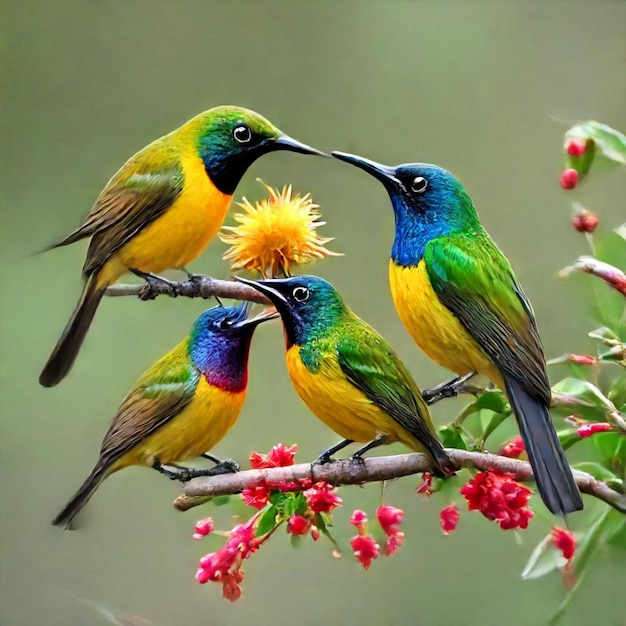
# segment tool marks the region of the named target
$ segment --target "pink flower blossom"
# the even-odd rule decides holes
[[[268,454],[261,454],[256,452],[252,452],[249,457],[250,464],[252,469],[260,469],[289,466],[294,464],[294,458],[298,448],[297,444],[287,447],[281,443],[274,446]]]
[[[342,505],[342,499],[333,492],[335,488],[324,481],[319,481],[310,488],[303,492],[309,507],[314,513],[328,513],[337,507]]]

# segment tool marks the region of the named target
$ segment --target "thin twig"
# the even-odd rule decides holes
[[[135,296],[143,300],[150,300],[162,295],[166,295],[170,297],[209,298],[215,296],[242,300],[246,300],[263,304],[271,304],[267,298],[251,287],[238,282],[215,279],[209,276],[195,275],[193,277],[183,281],[173,281],[156,279],[140,284],[119,284],[111,286],[106,290],[106,295],[110,297]]]
[[[347,459],[324,464],[301,464],[284,467],[250,470],[216,476],[195,478],[184,485],[183,492],[173,505],[180,510],[186,510],[207,501],[211,497],[241,493],[244,489],[252,488],[261,484],[274,485],[281,483],[297,483],[305,478],[314,482],[325,481],[333,485],[350,485],[389,480],[430,470],[431,464],[427,456],[417,453],[383,457],[371,457],[358,462]],[[481,470],[493,468],[512,473],[518,481],[533,481],[533,474],[529,463],[493,454],[453,449],[445,449],[457,469],[470,465]],[[605,483],[584,472],[573,470],[576,482],[582,492],[593,496],[607,503],[619,511],[626,513],[626,495],[613,490]]]

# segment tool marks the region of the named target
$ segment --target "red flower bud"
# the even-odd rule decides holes
[[[302,516],[294,514],[289,519],[287,523],[287,528],[288,532],[294,535],[306,535],[309,531],[311,527],[311,522]]]
[[[611,424],[607,423],[587,423],[577,428],[577,432],[578,436],[582,438],[586,438],[591,436],[597,433],[610,431],[612,428]]]
[[[358,509],[354,510],[350,518],[349,523],[353,525],[358,528],[365,525],[367,523],[368,519],[364,511]]]
[[[564,558],[568,561],[572,559],[575,553],[576,545],[576,541],[574,535],[571,531],[554,526],[551,531],[552,542],[555,547],[560,550]]]
[[[567,168],[569,169],[564,170],[561,176],[560,184],[563,189],[570,190],[574,188],[578,184],[579,176],[578,171],[572,168]]]
[[[584,210],[572,216],[572,224],[577,231],[583,233],[593,233],[596,229],[599,223],[599,218],[593,213],[587,210]]]
[[[455,503],[453,501],[440,511],[440,523],[444,535],[447,535],[456,529],[460,516],[459,512]]]
[[[505,457],[517,459],[525,450],[524,443],[520,435],[516,435],[505,443],[500,449],[499,452],[500,455]]]
[[[211,517],[207,517],[195,523],[195,533],[193,534],[193,538],[198,540],[211,533],[214,527],[214,523]]]
[[[421,495],[432,496],[432,483],[433,477],[432,473],[428,472],[424,472],[422,475],[423,482],[416,488],[416,493]]]
[[[573,139],[566,145],[566,151],[569,156],[577,157],[583,155],[586,150],[586,142],[581,140]]]

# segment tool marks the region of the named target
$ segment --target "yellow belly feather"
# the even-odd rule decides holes
[[[245,391],[234,393],[209,385],[203,377],[199,383],[193,399],[180,413],[116,462],[111,468],[110,473],[131,465],[146,465],[151,467],[156,459],[165,464],[180,462],[195,458],[212,449],[226,434],[234,424],[242,408],[245,398]]]
[[[444,367],[460,375],[475,371],[486,376],[499,386],[503,386],[502,376],[478,344],[448,309],[440,303],[430,283],[423,260],[415,267],[400,267],[390,260],[389,277],[392,296],[398,315],[409,333],[421,349],[432,359]]]
[[[181,193],[163,215],[147,226],[114,254],[106,263],[101,271],[99,282],[102,286],[111,284],[130,268],[139,269],[145,272],[158,273],[168,269],[177,269],[187,265],[198,256],[217,233],[227,214],[232,196],[220,192],[213,184],[206,173],[202,160],[194,152],[181,157],[184,175],[184,185]]]
[[[323,360],[319,372],[313,373],[308,370],[300,358],[298,346],[292,346],[286,353],[287,365],[292,382],[299,396],[311,411],[324,423],[343,438],[361,442],[369,442],[379,435],[387,435],[389,443],[399,441],[416,451],[425,452],[424,446],[390,416],[381,410],[358,389],[347,380],[336,359],[327,358]]]

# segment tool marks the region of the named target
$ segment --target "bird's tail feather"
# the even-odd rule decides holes
[[[98,284],[98,274],[89,278],[83,289],[79,300],[62,334],[43,369],[39,378],[40,384],[45,387],[51,387],[56,385],[69,373],[93,319],[98,306],[104,294],[104,288]]]
[[[52,522],[53,525],[64,525],[68,528],[73,519],[87,503],[102,482],[108,474],[108,468],[98,464],[91,472],[85,481]]]
[[[539,493],[548,509],[554,514],[567,514],[584,508],[581,496],[551,420],[548,408],[543,401],[530,396],[518,382],[506,377],[505,382],[508,396],[518,421],[520,431],[533,471]]]

